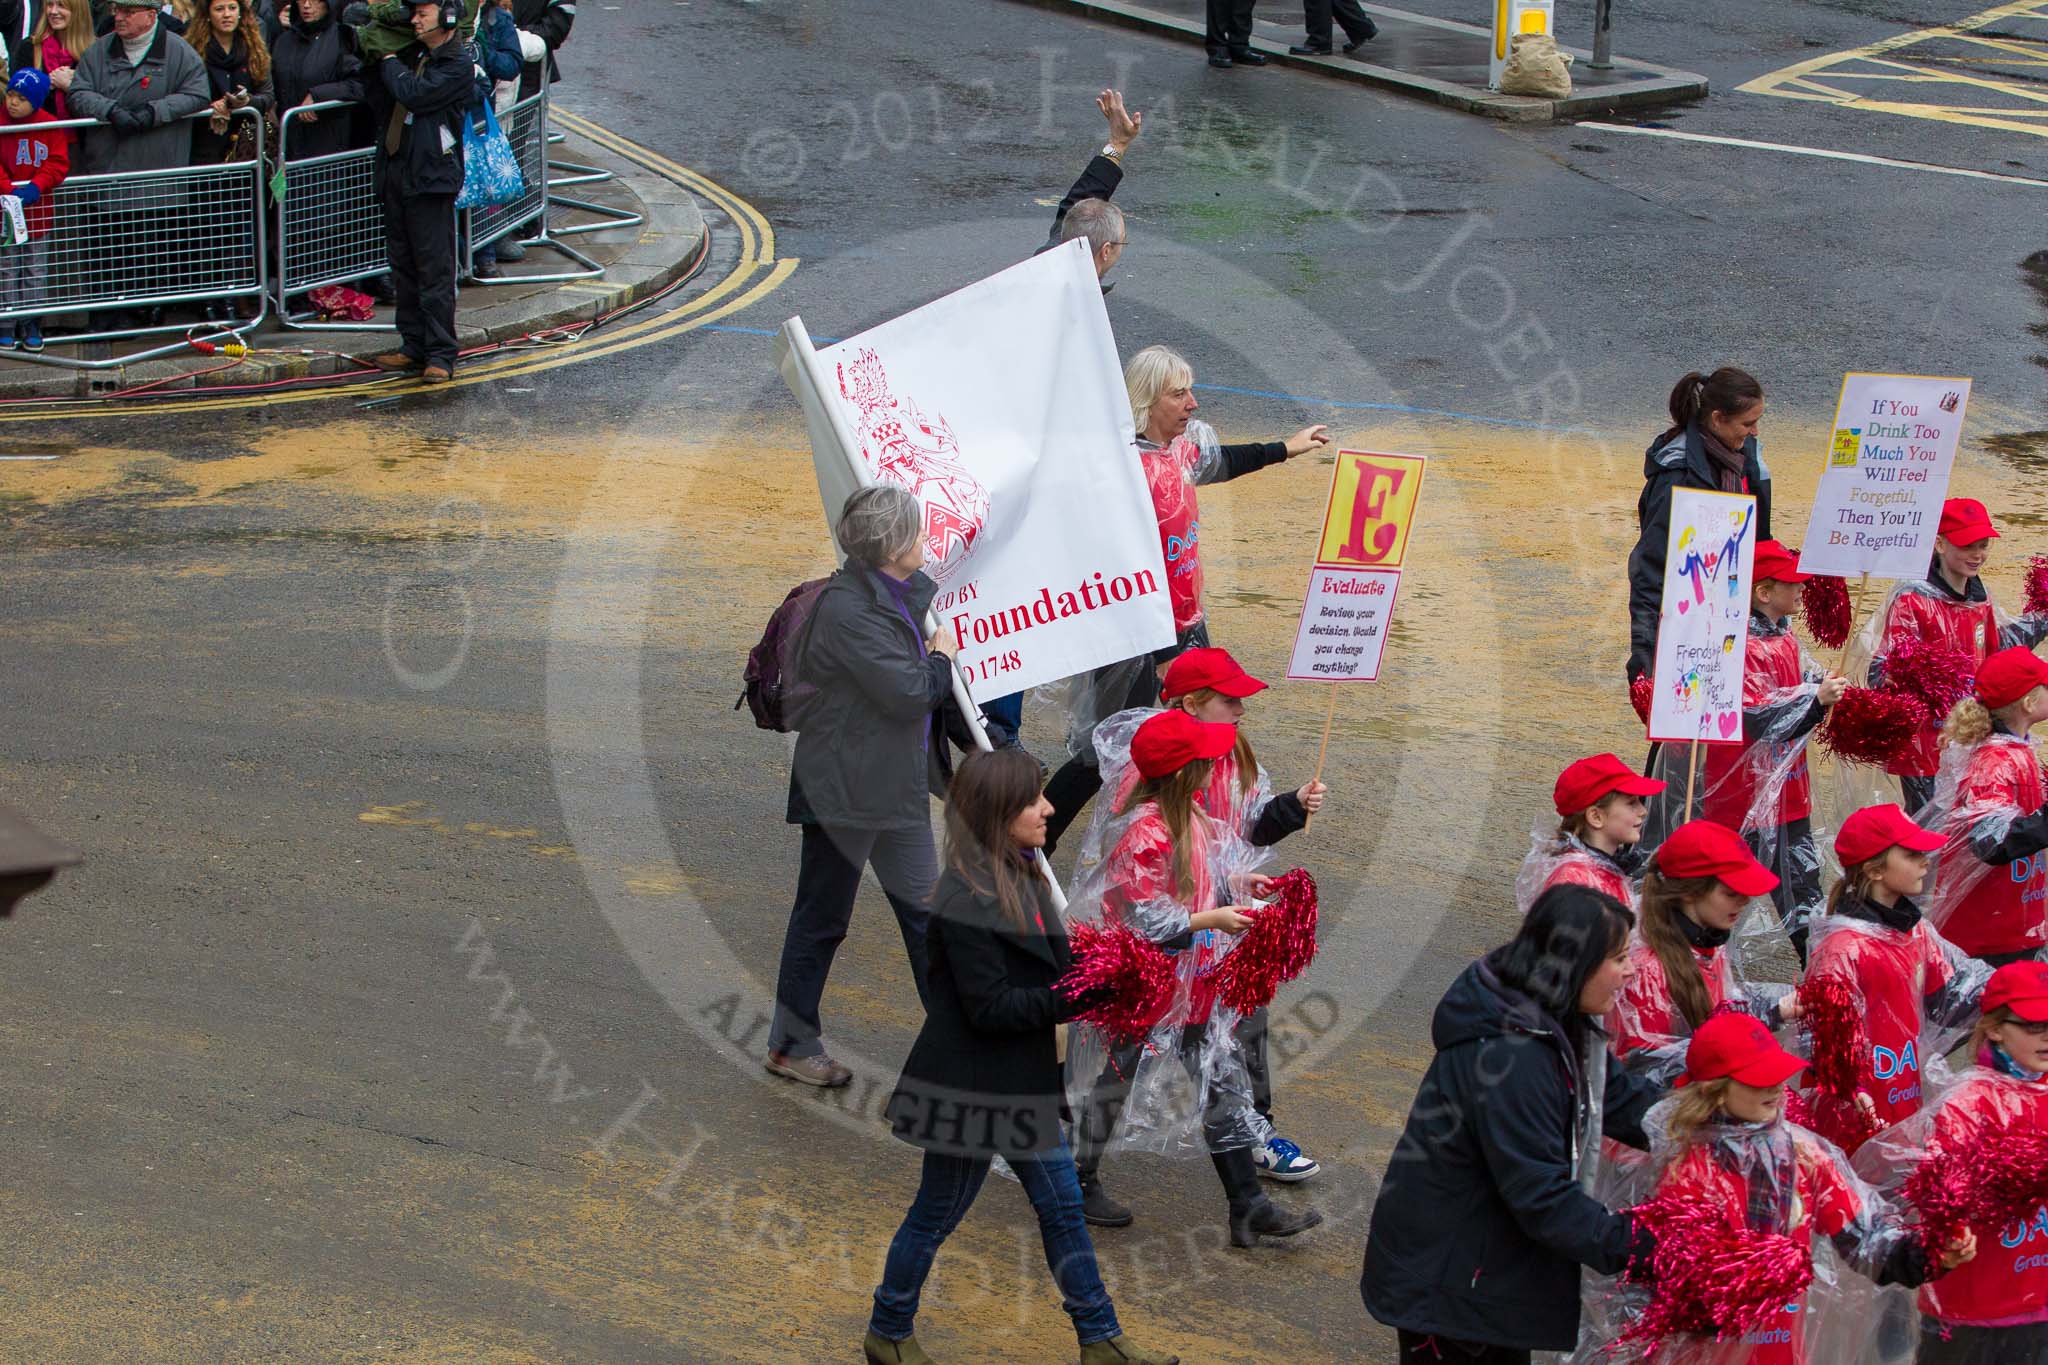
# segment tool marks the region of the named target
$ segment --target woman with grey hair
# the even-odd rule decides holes
[[[920,999],[926,994],[925,933],[937,870],[928,797],[943,792],[950,773],[944,728],[933,715],[951,696],[951,660],[936,633],[926,639],[922,626],[936,586],[924,572],[923,510],[915,496],[897,485],[881,484],[860,489],[846,500],[834,534],[846,560],[820,591],[800,632],[790,670],[789,723],[798,732],[785,817],[803,830],[798,882],[778,971],[777,999],[766,1066],[772,1073],[813,1086],[844,1086],[852,1074],[825,1053],[818,1010],[833,958],[847,931],[864,866],[872,866],[898,921]]]

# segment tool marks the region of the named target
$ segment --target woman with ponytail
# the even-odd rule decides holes
[[[1653,664],[1673,490],[1683,488],[1754,495],[1757,499],[1756,538],[1771,538],[1771,476],[1759,453],[1758,430],[1764,407],[1763,387],[1751,374],[1729,366],[1708,373],[1690,372],[1676,383],[1669,400],[1670,426],[1648,447],[1644,468],[1645,486],[1638,502],[1639,539],[1629,559],[1630,597],[1630,653],[1626,672],[1629,682],[1648,673]]]
[[[1758,862],[1738,834],[1703,818],[1678,827],[1659,848],[1643,882],[1638,930],[1631,943],[1631,976],[1607,1022],[1615,1052],[1633,1072],[1665,1082],[1684,1068],[1686,1043],[1717,1007],[1731,1002],[1774,1028],[1800,1013],[1795,993],[1773,990],[1741,990],[1726,951],[1735,923],[1756,897],[1771,893],[1779,879]]]
[[[2048,664],[2023,647],[1992,653],[1979,670],[1974,694],[1955,705],[1944,731],[1946,771],[1955,774],[1955,790],[1947,801],[1942,833],[1946,835],[1930,912],[1937,926],[1951,944],[1993,966],[2035,956],[2048,940],[2048,817],[2042,768],[2028,740],[2031,727],[2048,717]]]

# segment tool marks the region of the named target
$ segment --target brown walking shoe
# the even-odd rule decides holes
[[[449,368],[438,365],[429,365],[424,368],[421,377],[426,384],[443,384],[449,382],[452,377],[452,372]]]
[[[822,1053],[804,1057],[792,1057],[782,1054],[771,1053],[763,1064],[769,1072],[800,1083],[823,1088],[834,1088],[846,1085],[853,1075],[850,1070]]]
[[[920,1347],[913,1337],[893,1342],[870,1329],[864,1340],[864,1355],[870,1365],[936,1365],[935,1361]]]
[[[424,361],[400,350],[376,355],[370,358],[370,363],[381,370],[403,373],[421,369]]]

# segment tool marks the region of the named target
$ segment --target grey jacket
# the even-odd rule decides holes
[[[205,65],[195,49],[158,23],[150,46],[139,65],[131,65],[117,35],[110,34],[95,41],[79,62],[68,100],[72,117],[103,119],[116,107],[149,110],[150,128],[125,135],[110,127],[82,129],[74,175],[179,168],[189,164],[193,130],[181,121],[206,107],[211,97]]]
[[[790,784],[787,820],[844,829],[886,829],[929,825],[929,794],[943,792],[948,773],[945,723],[933,714],[951,695],[951,667],[944,655],[927,653],[919,626],[936,588],[922,572],[910,577],[907,607],[900,611],[875,572],[849,560],[820,593],[800,641],[795,675],[818,690],[790,720],[798,731]]]

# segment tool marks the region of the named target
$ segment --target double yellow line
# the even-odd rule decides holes
[[[578,116],[551,109],[551,120],[584,138],[679,185],[726,214],[740,231],[740,256],[728,273],[709,289],[673,311],[603,329],[589,345],[579,343],[508,352],[462,368],[451,381],[430,391],[438,392],[576,364],[681,335],[754,304],[778,288],[798,266],[796,258],[776,259],[773,227],[756,208],[715,181]],[[371,393],[397,395],[430,392],[422,382],[367,375],[359,382],[208,398],[162,399],[132,405],[113,402],[28,407],[14,412],[0,407],[0,423],[135,417],[171,413],[193,413],[322,401]]]

